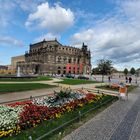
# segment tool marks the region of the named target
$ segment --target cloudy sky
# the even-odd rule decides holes
[[[50,40],[57,38],[62,44],[67,45],[71,45],[76,47],[80,47],[84,41],[88,46],[92,53],[92,64],[95,68],[97,60],[102,59],[111,59],[117,69],[122,70],[126,67],[129,68],[133,67],[137,68],[140,67],[140,4],[140,0],[69,0],[23,0],[0,0],[0,65],[6,64],[10,64],[10,57],[24,54],[28,49],[29,44],[37,42],[43,39]]]

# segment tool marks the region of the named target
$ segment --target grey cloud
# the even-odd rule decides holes
[[[137,1],[139,0],[134,0],[132,4],[132,0],[128,0],[129,4],[127,4],[125,0],[124,4],[123,2],[119,3],[121,8],[125,8],[120,10],[120,8],[118,8],[118,10],[115,15],[108,16],[108,15],[101,19],[95,22],[95,26],[87,29],[85,29],[73,35],[70,40],[73,45],[77,45],[83,41],[84,40],[88,45],[92,51],[93,52],[95,52],[94,55],[93,59],[100,58],[102,57],[111,59],[115,62],[120,64],[123,63],[128,62],[126,63],[134,64],[131,62],[136,62],[140,61],[140,33],[137,27],[140,27],[140,21],[138,17],[140,17],[140,13],[136,10],[139,8],[140,10],[140,2]],[[134,13],[138,14],[133,18]]]

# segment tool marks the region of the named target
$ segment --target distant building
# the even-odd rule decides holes
[[[114,77],[119,77],[120,78],[125,76],[125,74],[121,71],[117,71],[119,72],[113,72],[112,75]]]
[[[137,77],[138,76],[140,76],[140,68],[136,70]]]
[[[0,65],[0,70],[8,70],[8,66]]]
[[[22,73],[27,74],[89,74],[91,71],[91,56],[90,51],[89,51],[87,46],[83,44],[81,47],[82,48],[77,48],[69,46],[65,46],[61,44],[55,39],[55,40],[48,41],[44,40],[40,42],[33,44],[30,45],[30,47],[29,52],[26,52],[25,55],[25,61],[23,60],[24,56],[20,57],[22,58],[19,62],[17,58],[13,57],[13,65],[14,67],[19,66]]]
[[[6,65],[8,68],[8,70],[13,70],[12,66],[10,65]]]
[[[15,70],[12,70],[10,67],[10,65],[0,65],[0,74],[15,74]]]
[[[25,62],[25,55],[19,55],[21,56],[16,56],[11,58],[11,69],[16,70],[17,66],[17,62]]]

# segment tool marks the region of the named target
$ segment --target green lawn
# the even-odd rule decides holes
[[[26,79],[28,78],[23,79],[25,78],[22,79],[18,78],[20,79],[16,78],[17,79],[11,78],[0,78],[0,83],[1,81],[8,82],[22,82],[35,81],[43,81],[52,80],[52,78],[48,76],[40,76],[36,78],[32,78]]]
[[[72,85],[85,84],[97,83],[97,81],[86,80],[76,79],[62,79],[64,80],[60,82],[56,82],[58,83]]]
[[[0,93],[16,92],[22,91],[33,90],[47,88],[51,88],[56,86],[51,85],[36,83],[17,83],[19,84],[15,83],[17,84],[13,83],[9,83],[11,84],[0,84]]]
[[[106,90],[119,91],[119,88],[113,88],[108,85],[103,85],[105,86],[98,86],[95,88],[105,89]],[[126,88],[128,88],[128,92],[130,92],[138,86],[131,85]]]
[[[33,140],[39,138],[37,137],[41,136],[46,133],[58,127],[59,127],[65,123],[73,119],[78,116],[80,110],[81,114],[86,114],[81,116],[81,120],[78,119],[65,126],[57,131],[54,132],[42,139],[43,140],[61,140],[62,138],[63,137],[70,133],[80,126],[82,125],[87,121],[88,121],[98,113],[102,111],[104,109],[110,104],[117,100],[119,98],[111,96],[107,95],[109,96],[104,96],[102,100],[97,102],[92,102],[94,103],[87,104],[82,107],[80,107],[71,112],[68,112],[61,116],[60,118],[56,119],[49,120],[41,122],[43,123],[34,128],[31,128],[27,130],[22,131],[22,133],[21,133],[16,136],[9,137],[5,138],[2,139],[5,140],[27,140],[31,135]],[[98,107],[97,106],[99,107],[91,111],[94,107]],[[106,103],[106,101],[110,101]],[[103,104],[102,103],[105,103],[105,104],[101,105]],[[60,134],[61,132],[61,136]],[[89,113],[86,113],[87,112]]]

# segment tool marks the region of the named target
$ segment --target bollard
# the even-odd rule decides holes
[[[79,110],[79,121],[81,121],[81,112]]]

